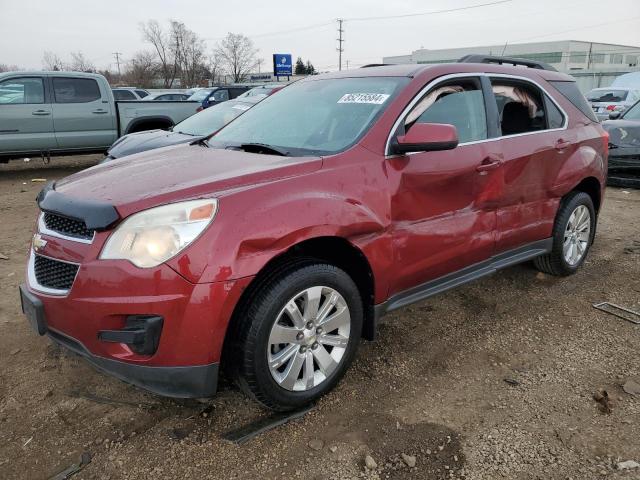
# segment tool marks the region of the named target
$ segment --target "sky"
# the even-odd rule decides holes
[[[142,41],[139,24],[153,18],[165,24],[170,18],[181,21],[206,40],[209,52],[227,32],[246,34],[253,40],[262,60],[262,70],[271,69],[271,54],[288,53],[312,62],[319,71],[337,70],[337,18],[344,18],[343,66],[357,67],[367,63],[380,62],[383,56],[408,54],[422,47],[432,49],[571,39],[640,46],[640,0],[503,0],[497,4],[445,13],[414,14],[467,7],[494,2],[499,0],[321,0],[249,0],[235,1],[173,0],[0,0],[0,64],[16,65],[28,69],[42,69],[42,55],[49,50],[66,60],[71,52],[81,51],[100,69],[116,70],[114,52],[121,52],[124,62],[140,50],[151,48]],[[405,15],[399,18],[387,17]]]

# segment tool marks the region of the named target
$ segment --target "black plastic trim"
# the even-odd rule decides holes
[[[501,269],[526,261],[550,252],[553,244],[553,238],[548,238],[499,254],[488,259],[447,275],[430,281],[394,295],[386,301],[375,306],[375,316],[376,322],[385,314],[423,300],[435,295],[464,284],[494,273]]]
[[[193,366],[154,367],[134,364],[108,359],[91,354],[79,341],[50,328],[46,334],[55,342],[83,357],[96,368],[113,376],[125,382],[163,396],[177,398],[204,398],[214,396],[217,390],[219,363]]]
[[[167,124],[166,127],[171,128],[176,125],[170,117],[161,115],[156,116],[150,116],[142,117],[132,120],[127,126],[127,130],[122,134],[125,135],[131,133],[133,129],[139,125],[152,122],[154,123],[163,122]],[[141,131],[145,131],[146,129],[138,130],[133,133],[137,133]],[[166,101],[161,103],[167,103]],[[149,103],[148,101],[144,103]]]
[[[83,221],[88,229],[93,230],[105,230],[120,218],[119,214],[113,205],[103,202],[96,201],[71,197],[55,191],[55,182],[50,182],[41,191],[38,195],[36,200],[41,210],[58,214],[70,218]]]

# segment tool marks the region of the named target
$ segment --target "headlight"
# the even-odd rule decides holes
[[[125,259],[142,268],[154,267],[168,260],[185,248],[199,236],[213,220],[217,211],[217,199],[204,199],[177,203],[153,208],[133,215],[128,218],[111,234],[100,255],[100,259]]]

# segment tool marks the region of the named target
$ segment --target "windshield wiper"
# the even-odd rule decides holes
[[[203,146],[207,148],[211,148],[207,141],[207,138],[205,137],[194,140],[188,144],[193,146],[195,145],[202,146]]]
[[[291,153],[289,151],[278,147],[267,144],[261,143],[243,143],[237,147],[249,153],[259,153],[274,154],[283,156],[287,156]]]

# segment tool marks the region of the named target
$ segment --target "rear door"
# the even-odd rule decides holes
[[[52,76],[51,80],[53,95],[53,109],[54,125],[59,149],[87,149],[108,147],[116,140],[117,136],[115,117],[109,92],[94,78]]]
[[[499,143],[502,153],[504,185],[497,212],[497,251],[502,252],[550,237],[559,199],[550,196],[551,182],[565,161],[576,148],[574,133],[566,128],[567,117],[557,104],[537,85],[525,79],[503,76],[491,76],[491,83],[500,119],[499,132],[500,138]]]
[[[0,153],[44,151],[55,149],[57,145],[54,130],[52,108],[49,93],[46,88],[46,76],[17,76],[0,81]]]

